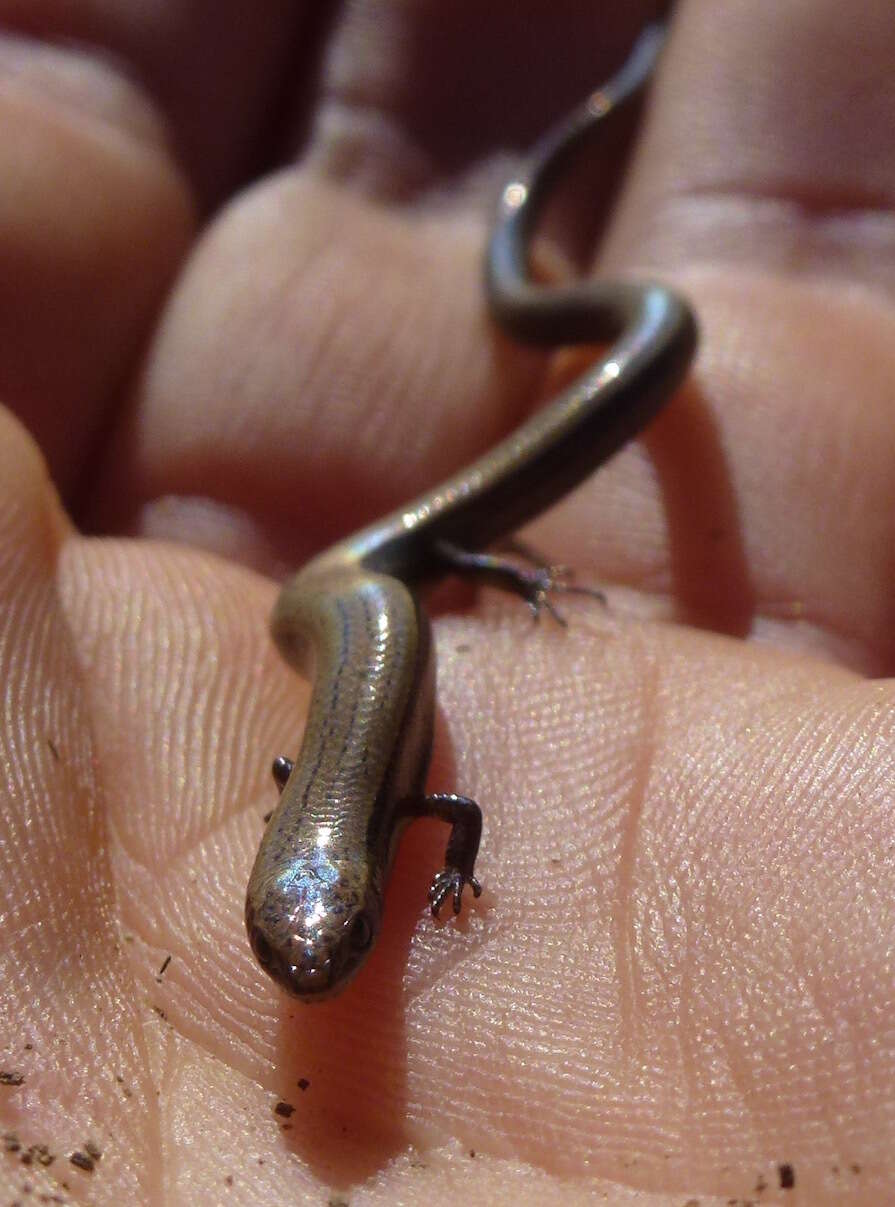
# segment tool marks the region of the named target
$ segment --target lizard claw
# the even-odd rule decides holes
[[[571,584],[560,572],[561,568],[553,566],[545,566],[532,570],[523,570],[519,572],[520,580],[525,585],[522,591],[534,619],[538,620],[543,611],[547,611],[557,624],[566,628],[568,623],[552,602],[551,594],[571,594],[586,595],[606,605],[606,598],[603,592],[598,589]]]
[[[446,867],[435,876],[429,891],[428,898],[433,916],[437,918],[442,906],[448,897],[452,897],[453,913],[460,914],[463,888],[469,884],[476,899],[481,893],[481,885],[473,875],[465,873],[458,868]]]

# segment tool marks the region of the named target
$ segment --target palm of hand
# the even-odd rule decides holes
[[[745,2],[737,19],[687,5],[604,253],[608,270],[661,269],[693,299],[705,336],[695,379],[648,437],[537,526],[534,543],[616,589],[606,615],[576,604],[570,631],[535,630],[514,602],[438,621],[440,723],[432,787],[470,791],[486,808],[482,901],[457,925],[433,928],[424,899],[444,834],[420,825],[402,846],[377,954],[346,996],[314,1012],[280,998],[251,962],[240,919],[245,878],[273,792],[269,761],[296,748],[306,691],[270,650],[265,624],[276,587],[244,565],[275,571],[465,462],[547,389],[543,359],[489,336],[479,300],[478,263],[486,217],[469,163],[505,138],[487,125],[493,81],[519,75],[500,23],[477,29],[481,64],[455,49],[482,120],[452,118],[480,147],[449,135],[449,113],[425,126],[439,88],[397,51],[424,53],[424,14],[391,13],[393,38],[371,48],[361,8],[333,23],[311,148],[301,166],[237,195],[181,264],[192,235],[190,190],[128,87],[84,59],[85,79],[108,89],[87,113],[30,76],[10,76],[0,97],[16,120],[1,154],[19,190],[0,212],[0,243],[9,264],[0,386],[40,440],[63,491],[98,527],[185,538],[196,547],[79,538],[63,519],[32,441],[7,413],[0,440],[0,650],[6,687],[1,1069],[24,1078],[0,1089],[4,1128],[24,1146],[3,1155],[0,1186],[15,1198],[23,1181],[112,1201],[315,1201],[333,1185],[355,1200],[593,1198],[668,1203],[777,1192],[784,1162],[812,1200],[878,1201],[891,1180],[892,688],[860,677],[889,669],[893,340],[887,200],[893,196],[891,22],[871,5],[860,28],[826,3],[768,21]],[[193,154],[191,184],[218,198],[235,171],[216,128],[256,129],[283,36],[273,9],[247,57],[235,16],[220,15],[222,54],[250,60],[214,126],[167,96],[172,125]],[[592,83],[595,16],[558,21],[554,7],[540,31],[568,56],[511,137],[522,142]],[[92,1174],[65,1161],[90,1140],[104,1152]],[[202,66],[183,51],[171,77],[202,82]],[[835,89],[853,100],[831,119],[815,102]],[[53,1165],[20,1163],[32,1143],[57,1153]],[[109,0],[108,40],[131,36]],[[737,63],[755,62],[746,105]],[[796,47],[806,66],[797,80],[783,68]],[[694,73],[710,44],[716,74]],[[98,485],[84,502],[85,473],[98,465]],[[636,612],[690,625],[635,622]]]

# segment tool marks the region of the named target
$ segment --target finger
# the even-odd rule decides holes
[[[191,230],[191,207],[187,191],[167,152],[155,113],[139,93],[108,68],[73,50],[49,50],[29,41],[5,37],[0,42],[0,117],[5,132],[0,153],[0,395],[38,438],[60,488],[68,494],[78,481],[104,423],[106,412],[138,353],[149,324]]]
[[[491,205],[509,170],[504,152],[525,153],[545,130],[579,103],[623,61],[639,31],[654,14],[652,3],[580,5],[576,0],[530,3],[522,19],[514,4],[501,0],[484,7],[468,0],[446,7],[430,0],[409,4],[387,0],[374,6],[346,6],[333,26],[317,92],[313,124],[303,157],[304,165],[359,192],[395,202],[424,203],[435,195],[443,205],[446,196],[485,194],[485,205]],[[611,193],[625,143],[614,143],[597,165],[605,194]]]
[[[679,8],[672,42],[651,103],[651,118],[639,150],[624,209],[619,214],[607,256],[683,268],[702,263],[783,274],[801,280],[821,279],[876,286],[889,293],[895,285],[890,229],[895,180],[895,153],[890,136],[894,86],[888,67],[894,38],[890,6],[881,0],[863,4],[859,20],[829,0],[819,3],[791,0],[770,12],[740,0],[722,10],[704,0],[690,0]]]
[[[312,5],[276,0],[250,8],[225,0],[210,8],[184,0],[165,0],[149,6],[135,6],[127,0],[94,0],[89,4],[59,4],[51,0],[0,0],[0,15],[6,27],[47,43],[84,46],[95,71],[107,58],[141,85],[165,120],[174,153],[205,209],[216,203],[275,150],[276,107],[290,71],[302,76],[315,49],[317,13]]]
[[[890,116],[895,106],[895,79],[889,69],[895,36],[888,3],[863,5],[860,20],[835,2],[723,6],[694,2],[684,5],[650,105],[650,119],[604,260],[605,272],[663,272],[692,298],[702,326],[702,352],[692,391],[658,423],[652,443],[659,483],[645,471],[638,487],[653,503],[633,518],[640,528],[624,546],[630,527],[597,486],[587,498],[579,523],[595,550],[607,552],[610,572],[646,580],[675,598],[679,616],[695,623],[811,648],[872,673],[885,673],[895,658],[890,581],[893,503],[891,465],[895,439],[895,413],[890,405],[895,356],[891,238],[895,172]],[[649,542],[665,550],[666,569],[634,560]]]
[[[0,1181],[9,1202],[24,1198],[23,1183],[48,1200],[63,1184],[80,1198],[91,1196],[90,1150],[100,1152],[103,1197],[125,1201],[144,1201],[157,1134],[153,1121],[155,1098],[144,1046],[136,1040],[145,1021],[145,1006],[135,999],[131,975],[114,918],[115,884],[109,857],[110,834],[104,809],[106,785],[97,763],[88,703],[55,583],[58,561],[70,533],[33,442],[7,413],[0,411],[0,654],[5,702],[4,723],[0,730],[0,920],[0,1072],[7,1074],[0,1088],[4,1137]],[[69,1159],[80,1152],[81,1164]]]
[[[508,417],[529,396],[542,359],[531,354],[508,355],[505,343],[489,338],[480,282],[483,223],[442,213],[412,222],[308,175],[289,172],[260,186],[229,208],[200,244],[165,313],[129,418],[107,456],[97,504],[97,524],[106,528],[130,513],[134,527],[151,535],[182,535],[184,523],[208,536],[223,511],[221,552],[230,548],[229,528],[258,533],[257,543],[273,551],[273,568],[289,564],[461,465],[513,423]],[[204,494],[230,510],[202,507],[196,525],[194,497]]]

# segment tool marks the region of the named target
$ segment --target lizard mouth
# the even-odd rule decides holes
[[[246,926],[251,946],[260,965],[279,986],[292,996],[307,1002],[323,1000],[339,991],[351,980],[371,945],[372,929],[365,917],[359,924],[357,918],[346,932],[347,941],[334,946],[324,945],[304,934],[293,932],[281,942],[274,942],[259,923],[253,910],[246,906]]]

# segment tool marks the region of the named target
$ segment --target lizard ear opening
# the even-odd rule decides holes
[[[283,756],[278,756],[274,761],[272,765],[272,772],[274,780],[280,792],[282,792],[292,772],[294,765],[293,761]]]

